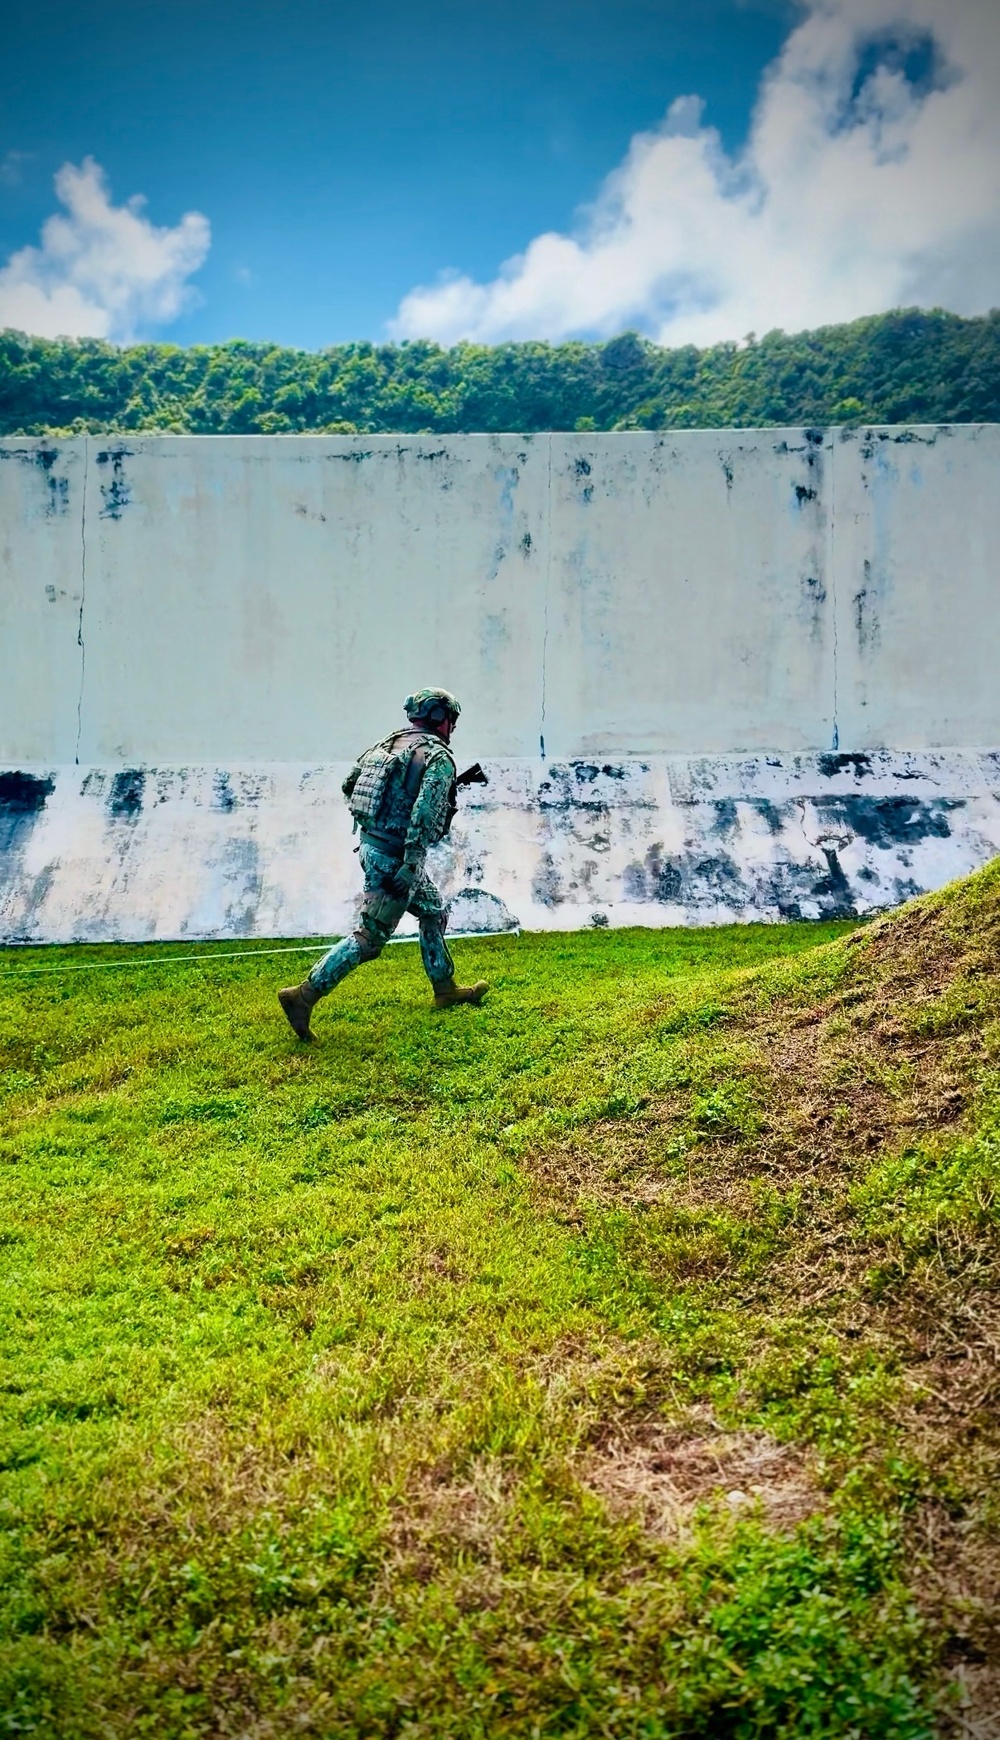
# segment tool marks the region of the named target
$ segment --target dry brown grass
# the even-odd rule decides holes
[[[411,1484],[406,1500],[396,1513],[391,1537],[395,1549],[409,1559],[412,1574],[422,1581],[431,1574],[438,1559],[461,1554],[485,1562],[495,1557],[495,1544],[508,1509],[512,1483],[511,1468],[493,1457],[477,1457],[461,1476],[456,1477],[446,1461],[420,1473]]]
[[[683,1033],[676,1041],[694,1078],[700,1049],[719,1079],[750,1087],[754,1104],[753,1128],[698,1129],[691,1117],[696,1088],[684,1087],[647,1106],[640,1118],[607,1121],[533,1160],[540,1196],[581,1225],[594,1207],[638,1210],[688,1229],[671,1259],[674,1278],[724,1286],[730,1298],[774,1315],[821,1315],[830,1332],[883,1353],[903,1376],[885,1426],[951,1496],[922,1504],[911,1526],[918,1601],[950,1635],[947,1660],[965,1703],[961,1712],[942,1717],[943,1732],[976,1740],[1000,1740],[1000,1542],[996,1507],[987,1496],[1000,1488],[1000,1254],[992,1205],[962,1224],[945,1220],[920,1243],[880,1226],[874,1231],[852,1203],[852,1190],[878,1160],[918,1147],[933,1166],[976,1130],[983,1084],[1000,1066],[1000,866],[911,906],[829,947],[840,968],[815,995],[800,981],[764,997],[752,981],[733,997],[710,1046]],[[759,1434],[677,1432],[646,1420],[637,1430],[615,1425],[585,1465],[584,1478],[612,1507],[632,1508],[654,1533],[677,1534],[696,1502],[733,1491],[749,1494],[775,1528],[807,1515],[821,1502],[804,1460]],[[720,1259],[696,1224],[715,1215],[754,1223],[761,1184],[797,1202],[787,1230],[760,1264]]]
[[[578,1473],[583,1483],[602,1498],[613,1513],[636,1515],[650,1535],[665,1540],[683,1540],[696,1507],[712,1500],[724,1515],[739,1516],[755,1510],[772,1529],[785,1531],[823,1507],[823,1497],[805,1457],[793,1447],[780,1444],[766,1432],[724,1431],[706,1409],[694,1409],[670,1424],[651,1419],[637,1423],[622,1420],[610,1427],[581,1460]]]

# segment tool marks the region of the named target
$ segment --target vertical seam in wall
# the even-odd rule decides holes
[[[836,436],[834,432],[831,436],[830,457],[830,490],[827,550],[827,563],[830,581],[833,633],[832,657],[833,661],[833,726],[831,747],[834,752],[839,751],[840,742],[839,723],[839,632],[835,536],[836,526]]]
[[[80,652],[80,672],[77,705],[77,721],[75,755],[75,764],[79,766],[82,731],[82,709],[84,690],[86,652],[83,628],[86,597],[87,559],[86,526],[88,472],[89,468],[89,438],[84,435],[84,463],[82,493],[81,528],[81,584],[77,642]]]
[[[545,759],[545,742],[547,663],[549,624],[549,596],[552,556],[552,442],[553,438],[550,431],[548,438],[546,507],[546,554],[543,605],[543,633],[541,666],[541,712],[539,742],[540,758]]]

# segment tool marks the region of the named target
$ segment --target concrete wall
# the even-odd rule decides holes
[[[862,909],[958,874],[1000,847],[1000,602],[1000,426],[601,435],[10,440],[0,443],[0,771],[0,934],[44,937],[329,932],[351,922],[354,868],[337,779],[358,748],[392,728],[407,690],[430,681],[456,689],[464,702],[457,753],[491,763],[493,785],[466,803],[439,870],[470,916],[531,924],[627,923]]]

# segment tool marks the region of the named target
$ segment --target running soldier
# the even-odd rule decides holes
[[[357,930],[337,944],[316,964],[303,984],[278,991],[278,1001],[298,1038],[311,1041],[310,1015],[314,1006],[360,964],[377,958],[407,911],[418,919],[422,962],[434,992],[434,1008],[445,1009],[460,1003],[480,1004],[489,987],[483,981],[466,988],[455,984],[453,961],[445,942],[447,915],[440,894],[424,870],[427,850],[446,836],[455,813],[457,785],[486,782],[479,764],[458,777],[449,742],[461,709],[453,695],[441,689],[422,689],[403,704],[409,724],[362,754],[344,781],[343,790],[361,837],[359,851],[365,886]]]

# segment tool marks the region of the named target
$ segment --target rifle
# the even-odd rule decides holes
[[[472,785],[485,785],[489,783],[488,777],[478,761],[456,776],[456,787],[460,788]]]

